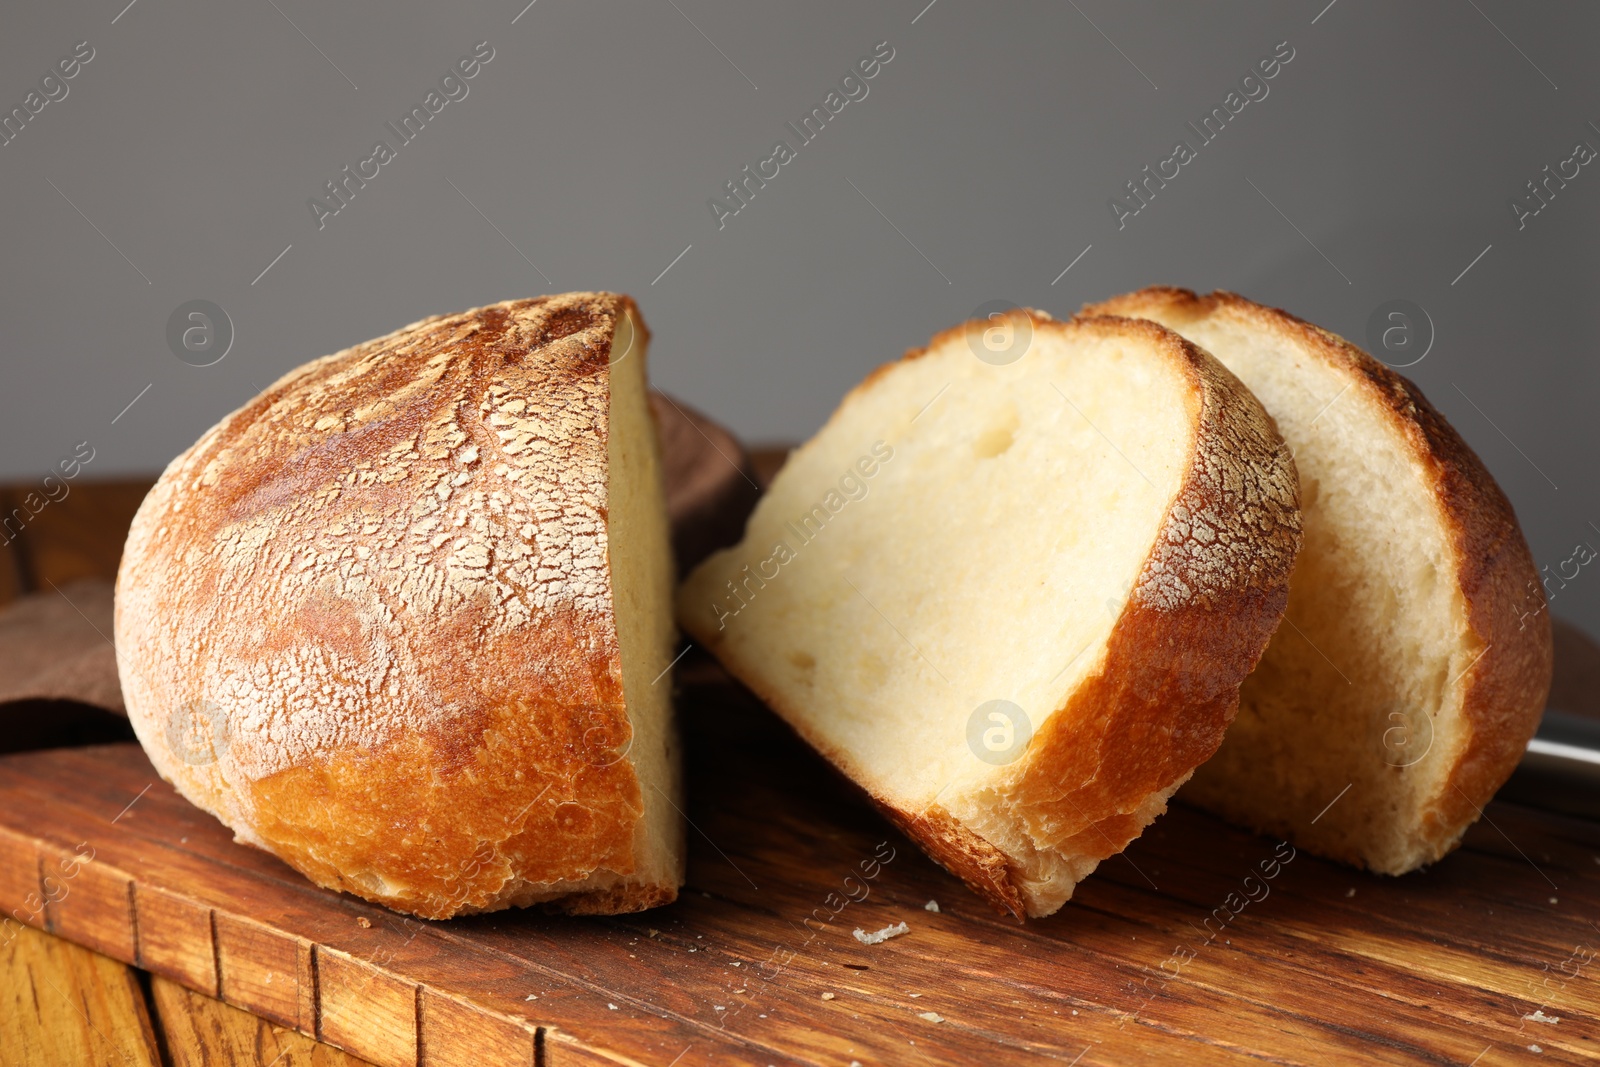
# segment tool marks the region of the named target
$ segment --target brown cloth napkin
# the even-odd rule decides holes
[[[112,641],[113,591],[110,581],[84,580],[22,598],[0,612],[0,705],[29,700],[73,700],[125,715]]]
[[[25,595],[0,611],[0,720],[21,701],[73,701],[125,716],[113,644],[113,584],[107,580],[90,579]],[[737,541],[759,493],[749,455],[733,435],[709,419],[658,392],[651,397],[662,445],[665,488],[674,549],[680,574],[714,550]]]
[[[715,550],[735,543],[742,537],[745,523],[761,493],[748,453],[733,435],[714,422],[662,393],[652,392],[651,399],[662,447],[663,475],[674,550],[680,576]]]

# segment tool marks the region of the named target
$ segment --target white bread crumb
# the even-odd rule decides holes
[[[872,933],[868,933],[857,927],[853,932],[855,939],[864,944],[871,945],[878,944],[891,938],[905,934],[909,932],[909,926],[903,921]]]
[[[935,913],[940,913],[941,909],[937,901],[930,899],[924,906],[924,910]]]
[[[928,1012],[919,1013],[918,1017],[934,1023],[941,1023],[946,1020],[935,1012],[930,1011]]]

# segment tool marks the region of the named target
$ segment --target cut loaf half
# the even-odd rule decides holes
[[[1280,620],[1299,535],[1294,466],[1268,416],[1235,378],[1202,351],[1154,324],[1109,317],[1064,324],[1038,312],[1017,310],[940,333],[927,348],[879,369],[849,394],[821,432],[791,456],[750,520],[743,543],[713,555],[687,579],[678,596],[679,622],[875,801],[902,829],[968,885],[1017,918],[1055,912],[1100,860],[1118,852],[1164,809],[1168,796],[1217,748],[1237,706],[1237,690]]]
[[[1090,306],[1083,313],[1139,316],[1164,324],[1215,355],[1262,400],[1293,450],[1301,481],[1305,544],[1293,576],[1286,621],[1243,689],[1240,713],[1218,755],[1199,771],[1183,796],[1239,823],[1284,836],[1311,851],[1393,875],[1436,860],[1452,849],[1517,763],[1538,722],[1551,678],[1551,639],[1542,588],[1511,507],[1483,464],[1412,383],[1343,339],[1284,313],[1221,291],[1201,298],[1188,290],[1153,288]]]
[[[138,511],[128,537],[116,589],[116,649],[129,716],[155,768],[185,796],[232,828],[240,840],[272,851],[317,883],[432,919],[541,902],[572,912],[623,912],[674,900],[684,869],[670,692],[672,566],[658,452],[644,375],[646,332],[629,297],[577,292],[436,317],[298,368],[221,422],[169,465]]]

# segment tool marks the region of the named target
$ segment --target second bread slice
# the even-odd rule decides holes
[[[1539,721],[1551,679],[1550,623],[1536,569],[1510,504],[1480,460],[1413,383],[1337,336],[1276,310],[1223,291],[1200,297],[1184,289],[1152,288],[1089,307],[1086,315],[1135,315],[1159,322],[1204,346],[1244,380],[1273,414],[1295,454],[1304,498],[1305,545],[1293,579],[1286,623],[1243,688],[1242,710],[1218,756],[1202,769],[1183,797],[1243,825],[1286,837],[1309,851],[1396,876],[1448,854],[1515,767]]]
[[[1165,808],[1167,799],[1218,746],[1238,704],[1238,688],[1279,623],[1300,538],[1296,471],[1271,420],[1236,378],[1204,352],[1156,324],[1109,317],[1066,323],[1021,310],[945,332],[857,386],[821,431],[791,457],[752,516],[743,543],[714,555],[688,577],[677,599],[680,622],[935,858],[998,906],[1017,916],[1051,914],[1104,857],[1117,853]],[[1000,357],[981,343],[988,329],[1011,338]]]

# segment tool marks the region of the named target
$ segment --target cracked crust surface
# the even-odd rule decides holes
[[[568,910],[613,911],[672,899],[676,873],[636,869],[645,799],[632,757],[607,549],[609,359],[618,324],[631,317],[641,354],[646,334],[629,297],[577,292],[435,317],[296,369],[216,426],[169,466],[134,518],[118,579],[116,642],[129,715],[157,770],[246,841],[274,852],[317,882],[430,918],[556,899]]]

